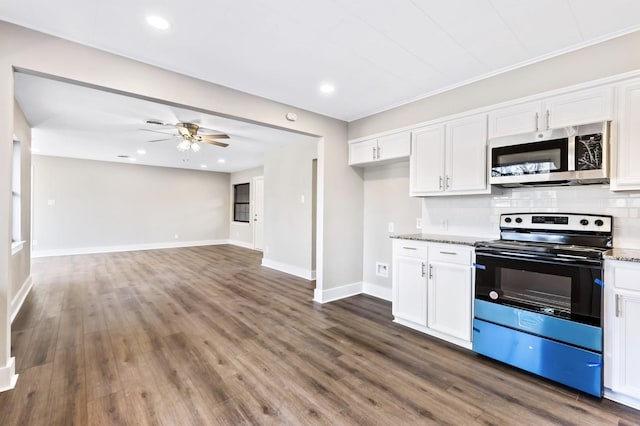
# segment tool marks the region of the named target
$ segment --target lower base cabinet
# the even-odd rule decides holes
[[[472,261],[473,251],[471,247],[452,244],[445,244],[408,240],[393,240],[393,313],[395,322],[425,333],[470,349],[471,343],[473,286]]]
[[[634,262],[612,261],[605,261],[605,331],[604,335],[605,353],[605,396],[640,410],[640,263]]]

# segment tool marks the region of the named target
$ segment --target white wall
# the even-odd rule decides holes
[[[30,266],[31,258],[30,230],[31,192],[31,158],[30,154],[31,142],[31,128],[18,104],[14,102],[14,132],[20,142],[21,156],[21,181],[20,185],[21,207],[21,236],[24,241],[24,246],[19,252],[12,256],[10,265],[11,279],[10,303],[12,304],[12,314],[14,314],[22,300],[16,300],[24,297],[26,288],[29,284],[31,270]]]
[[[258,167],[230,174],[230,226],[229,237],[232,243],[250,248],[253,248],[253,222],[245,223],[233,221],[233,186],[237,184],[250,183],[250,198],[251,202],[250,209],[250,218],[253,218],[254,207],[253,202],[254,190],[253,179],[259,176],[263,176],[264,172],[263,167]]]
[[[423,220],[424,232],[485,236],[498,236],[498,221],[500,213],[535,212],[564,212],[606,214],[614,217],[614,247],[640,248],[640,191],[610,192],[608,185],[587,185],[589,186],[569,187],[505,189],[501,195],[489,195],[465,197],[435,197],[423,198]],[[448,230],[441,230],[440,224],[442,220],[448,220]]]
[[[391,164],[371,167],[364,169],[364,237],[363,270],[364,292],[387,300],[391,300],[391,279],[392,255],[390,235],[395,234],[404,234],[420,232],[416,227],[416,220],[422,216],[422,199],[409,196],[409,162]],[[376,262],[381,262],[388,265],[388,277],[376,276]],[[394,226],[394,231],[389,233],[388,228],[390,221]]]
[[[229,174],[210,172],[33,155],[34,192],[33,197],[33,227],[34,255],[50,255],[143,247],[161,247],[174,244],[186,245],[227,240],[229,227]]]
[[[306,140],[273,149],[265,154],[264,173],[264,218],[266,226],[264,232],[264,246],[263,265],[291,273],[309,279],[313,279],[312,255],[313,249],[313,160],[318,156],[318,142]]]

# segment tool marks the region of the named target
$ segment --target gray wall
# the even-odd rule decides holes
[[[31,140],[31,131],[30,126],[18,104],[14,102],[14,125],[13,130],[21,144],[21,182],[20,186],[21,202],[21,234],[22,238],[25,242],[22,250],[14,255],[11,259],[10,268],[11,274],[11,285],[10,298],[9,302],[13,301],[15,297],[31,274],[30,265],[31,250],[30,237],[31,185],[31,158],[30,154]]]
[[[229,174],[210,172],[33,155],[34,192],[33,197],[33,240],[37,242],[34,253],[74,249],[180,243],[229,239]],[[49,200],[54,201],[56,205],[49,205]]]
[[[349,140],[389,130],[419,123],[461,112],[576,84],[640,69],[640,31],[627,35],[502,74],[446,92],[373,115],[349,123]]]
[[[248,246],[253,247],[253,222],[245,223],[233,222],[233,184],[250,183],[250,198],[251,202],[250,209],[250,218],[252,218],[254,209],[253,200],[254,189],[253,180],[254,177],[263,176],[264,171],[262,166],[230,174],[230,225],[229,238],[235,243],[245,244]]]
[[[264,219],[265,223],[264,246],[264,262],[278,262],[307,271],[312,271],[313,231],[313,161],[317,156],[317,141],[302,141],[270,150],[265,156],[264,170],[265,194]]]
[[[416,220],[422,216],[422,199],[409,196],[409,162],[398,163],[371,167],[364,169],[364,227],[363,280],[365,284],[365,291],[382,293],[387,292],[390,296],[391,288],[391,241],[389,237],[392,234],[404,234],[420,232],[416,227]],[[389,267],[389,277],[383,277],[376,275],[376,262],[386,263]],[[388,225],[391,221],[394,225],[394,232],[388,232]],[[373,289],[367,288],[372,286],[378,287]]]

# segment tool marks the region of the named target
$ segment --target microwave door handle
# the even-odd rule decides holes
[[[540,130],[539,127],[539,112],[536,112],[535,115],[535,120],[534,125],[535,123],[535,128],[536,132]]]
[[[569,137],[568,140],[568,153],[567,157],[568,167],[567,166],[568,171],[575,171],[576,161],[576,142],[577,136],[573,136],[575,137]]]

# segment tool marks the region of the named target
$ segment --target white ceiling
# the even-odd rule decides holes
[[[160,166],[223,172],[234,172],[262,165],[264,153],[275,147],[314,138],[298,134],[157,103],[22,73],[15,73],[15,97],[32,127],[32,148],[36,154]],[[158,119],[167,123],[194,122],[205,128],[220,131],[229,135],[227,148],[203,144],[198,152],[180,152],[175,148],[180,139],[152,143],[148,141],[165,138],[163,134],[145,131],[140,129],[161,130],[168,134],[178,133],[167,128],[146,124],[146,119]],[[129,155],[131,159],[121,159],[117,155]],[[138,154],[139,149],[145,150],[147,154]]]
[[[1,19],[202,79],[348,121],[503,71],[632,31],[640,29],[640,0],[371,0],[246,0],[240,1],[206,0],[166,0],[162,2],[147,0],[1,0],[0,8]],[[170,21],[171,29],[165,33],[147,26],[144,17],[149,14],[162,15]],[[319,93],[318,88],[322,82],[332,82],[337,89],[330,95]]]

